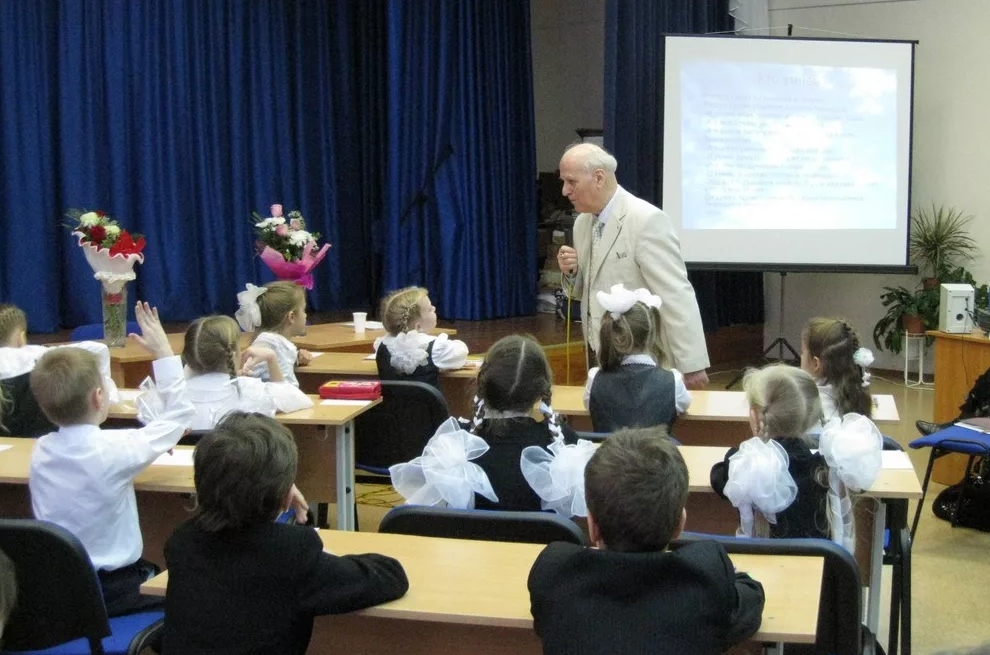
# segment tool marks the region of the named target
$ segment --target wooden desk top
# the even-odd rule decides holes
[[[990,339],[980,328],[975,328],[969,333],[949,333],[938,330],[930,330],[925,332],[926,336],[952,340],[958,340],[972,342],[977,342],[985,345],[990,346]]]
[[[309,365],[296,367],[296,374],[324,375],[329,376],[339,375],[377,377],[378,373],[377,365],[375,359],[368,359],[368,353],[336,352],[330,351],[322,354],[314,359]],[[460,369],[446,370],[441,371],[442,377],[473,379],[477,377],[482,356],[471,356],[466,366]]]
[[[276,414],[275,419],[279,422],[286,425],[308,425],[331,426],[343,425],[382,402],[381,398],[373,401],[365,401],[364,405],[345,404],[337,405],[324,405],[318,395],[308,394],[309,398],[314,401],[314,406],[293,412]],[[132,400],[125,400],[111,406],[107,417],[111,419],[137,420],[137,410]],[[123,389],[124,394],[134,394],[139,390]]]
[[[183,465],[151,465],[135,478],[135,489],[142,491],[181,493],[195,493],[193,466]],[[5,437],[0,437],[0,447],[11,445],[12,448],[0,451],[0,483],[15,484],[28,484],[31,456],[37,439]],[[185,446],[177,446],[175,451],[191,451],[193,447]]]
[[[692,401],[688,410],[678,420],[693,420],[736,422],[749,421],[749,407],[744,391],[697,390],[691,391]],[[583,402],[583,386],[554,385],[552,392],[552,405],[554,410],[564,415],[585,416],[590,415]],[[888,394],[873,395],[874,402],[873,421],[879,423],[896,422],[900,420],[893,395]]]
[[[330,350],[344,347],[364,345],[372,345],[376,339],[386,335],[385,329],[374,330],[368,329],[363,333],[356,333],[353,327],[342,323],[328,323],[316,325],[307,326],[307,334],[293,338],[293,342],[300,347],[313,350]],[[430,330],[430,334],[445,333],[453,337],[458,332],[454,329],[444,328],[437,328]]]
[[[329,531],[319,531],[327,550],[339,555],[375,552],[394,557],[402,563],[410,582],[410,590],[403,598],[358,612],[366,616],[458,624],[467,624],[532,629],[527,579],[533,562],[542,549],[541,545],[429,538],[388,534]],[[817,622],[823,563],[819,557],[732,555],[731,559],[739,570],[748,572],[763,584],[766,594],[762,625],[753,640],[813,643]],[[141,586],[142,593],[164,596],[167,585],[166,571]]]

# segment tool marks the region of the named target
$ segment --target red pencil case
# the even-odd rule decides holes
[[[355,381],[337,380],[324,383],[319,389],[319,395],[321,399],[373,400],[381,398],[381,381]]]

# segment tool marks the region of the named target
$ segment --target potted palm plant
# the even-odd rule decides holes
[[[931,208],[920,208],[912,215],[909,251],[911,260],[919,266],[924,277],[923,284],[926,289],[935,288],[965,261],[972,259],[977,251],[976,241],[968,234],[968,227],[974,216],[965,214],[961,211],[943,206],[936,207],[933,202]]]

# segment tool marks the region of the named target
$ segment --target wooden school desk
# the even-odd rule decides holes
[[[939,423],[951,421],[959,415],[959,408],[965,400],[976,379],[990,368],[990,340],[981,330],[977,329],[968,334],[954,334],[938,331],[927,331],[927,335],[934,338],[934,395],[933,420]],[[932,472],[932,480],[941,484],[950,485],[960,482],[965,472],[967,457],[960,454],[948,454],[936,460]]]
[[[356,333],[352,325],[341,323],[327,323],[307,326],[306,334],[293,338],[293,342],[301,348],[312,350],[328,350],[354,352],[370,352],[375,339],[386,335],[386,331],[382,329],[368,329],[361,333]],[[452,337],[458,333],[455,329],[445,328],[434,328],[428,332],[434,335],[445,333]]]
[[[699,390],[691,391],[692,401],[688,411],[679,417],[673,428],[674,435],[680,442],[695,445],[735,446],[753,435],[749,423],[749,407],[744,391]],[[584,386],[553,385],[552,394],[552,406],[555,411],[571,418],[571,426],[581,430],[592,430],[588,411],[584,406],[583,400]],[[874,395],[873,420],[880,425],[899,422],[899,416],[893,396],[888,394]]]
[[[379,376],[375,358],[367,352],[340,352],[332,351],[322,353],[306,366],[297,367],[295,370],[301,389],[309,393],[316,393],[320,385],[330,379],[343,378],[353,378],[374,379]],[[474,410],[472,401],[475,394],[476,381],[483,355],[469,356],[468,365],[459,369],[441,371],[439,381],[441,390],[447,403],[450,414],[454,416],[470,417]]]
[[[354,497],[354,419],[381,402],[381,399],[370,401],[323,401],[317,396],[310,396],[314,403],[314,407],[276,415],[276,421],[291,427],[295,435],[299,457],[297,485],[310,502],[337,502],[338,530],[353,530],[355,525]],[[111,406],[108,418],[119,420],[135,420],[138,412],[132,402],[138,390],[122,390],[122,395],[131,400]]]
[[[144,547],[142,556],[164,567],[163,551],[165,542],[178,524],[188,518],[194,505],[193,496],[195,490],[190,447],[177,447],[174,461],[179,465],[152,465],[135,478],[136,497]],[[28,486],[30,458],[37,440],[25,438],[0,438],[0,489],[0,516],[11,518],[29,518],[33,516]]]
[[[543,545],[444,539],[387,534],[319,531],[327,550],[338,555],[374,552],[394,557],[402,563],[410,582],[409,592],[401,599],[347,615],[317,618],[308,654],[348,653],[354,655],[378,655],[382,653],[466,655],[523,654],[543,652],[534,630],[526,578]],[[763,584],[766,598],[762,624],[753,641],[810,643],[815,640],[823,566],[821,557],[730,555],[735,566]],[[167,571],[142,586],[142,593],[164,596],[167,584]]]

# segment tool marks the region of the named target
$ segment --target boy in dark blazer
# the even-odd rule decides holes
[[[319,534],[310,527],[274,522],[289,505],[297,466],[297,450],[289,430],[263,414],[231,413],[199,442],[193,457],[198,506],[191,519],[179,526],[166,543],[165,554],[169,575],[165,607],[164,655],[303,655],[310,641],[314,616],[354,611],[401,597],[408,589],[408,581],[399,561],[376,554],[337,556],[324,552]]]
[[[736,573],[722,546],[714,542],[697,542],[669,552],[664,548],[681,533],[686,519],[688,472],[680,452],[662,428],[617,431],[598,448],[586,467],[585,480],[589,533],[597,549],[562,543],[551,544],[537,557],[528,581],[535,630],[542,640],[545,655],[649,654],[656,655],[715,655],[752,636],[760,626],[764,599],[762,586],[744,573]]]

